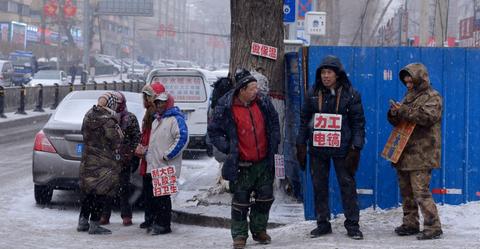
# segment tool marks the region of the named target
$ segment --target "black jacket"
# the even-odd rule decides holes
[[[363,149],[365,134],[365,120],[360,93],[353,88],[338,58],[331,56],[326,57],[316,72],[316,80],[315,86],[309,89],[302,108],[300,128],[296,143],[299,144],[308,144],[311,153],[330,156],[345,156],[349,149],[352,145],[359,149]],[[316,113],[331,113],[335,114],[337,109],[337,95],[341,93],[338,106],[338,114],[342,114],[341,144],[339,148],[318,147],[314,147],[312,142],[313,132],[313,118]],[[320,72],[322,68],[329,68],[335,70],[338,76],[336,89],[334,94],[324,86],[321,80]],[[319,110],[319,102],[320,91],[322,96],[322,110]]]
[[[222,177],[227,180],[234,181],[237,179],[239,170],[238,165],[239,156],[238,145],[238,139],[236,127],[233,116],[232,107],[233,100],[236,89],[232,89],[219,100],[214,110],[213,119],[208,126],[208,135],[211,143],[221,152],[227,154],[227,157],[222,168]],[[280,129],[278,115],[268,96],[259,93],[257,97],[257,103],[264,117],[267,134],[268,146],[268,153],[267,155],[272,172],[274,169],[274,156],[277,152],[280,139]]]

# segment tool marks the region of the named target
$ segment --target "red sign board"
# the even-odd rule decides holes
[[[258,43],[254,42],[252,42],[251,49],[251,54],[259,56],[264,57],[275,60],[277,59],[277,51],[278,51],[276,47],[274,47]]]

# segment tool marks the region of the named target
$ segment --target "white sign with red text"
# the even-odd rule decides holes
[[[314,131],[313,134],[313,146],[320,147],[340,147],[341,141],[341,132],[337,131]]]
[[[151,171],[153,191],[153,196],[157,197],[160,196],[170,195],[174,194],[178,192],[177,183],[177,179],[175,175],[176,170],[174,166],[166,166],[160,168],[152,169]]]
[[[277,59],[277,51],[278,51],[276,47],[269,46],[267,45],[254,42],[252,42],[251,49],[251,54],[259,56],[264,57],[275,60]]]
[[[284,155],[276,154],[274,155],[275,163],[275,175],[277,179],[285,179],[285,174],[284,159]]]
[[[335,114],[315,113],[314,120],[314,129],[329,130],[341,130],[342,124],[342,115]]]
[[[317,147],[340,147],[341,143],[342,115],[334,114],[316,113],[314,117],[314,121],[313,125],[315,130],[313,133],[313,145]]]

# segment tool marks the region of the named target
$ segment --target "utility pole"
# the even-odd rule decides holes
[[[135,55],[136,37],[136,27],[135,29],[136,23],[135,16],[133,16],[132,19],[132,51],[132,73],[134,73]]]
[[[443,47],[443,43],[445,42],[447,34],[447,30],[448,10],[448,0],[436,0],[435,2],[436,6],[435,11],[436,9],[435,16],[435,26],[434,30],[436,45],[439,46]]]
[[[420,45],[426,46],[425,45],[427,44],[429,32],[428,23],[429,16],[428,13],[428,5],[427,1],[421,1],[421,5],[420,24],[419,32],[420,34]]]
[[[84,46],[83,53],[83,60],[84,70],[89,70],[90,66],[89,62],[90,40],[89,38],[90,34],[90,29],[89,24],[90,26],[89,0],[83,0],[83,29],[82,33],[83,37],[83,48]]]

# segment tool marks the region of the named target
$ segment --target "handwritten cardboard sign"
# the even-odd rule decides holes
[[[174,166],[164,166],[166,167],[156,168],[151,170],[152,180],[153,192],[153,196],[157,197],[160,196],[170,195],[174,194],[178,192],[177,183],[177,178],[175,175],[176,170]]]
[[[382,152],[381,156],[390,161],[394,163],[397,163],[415,127],[415,123],[411,123],[403,121],[395,127],[392,131]]]

